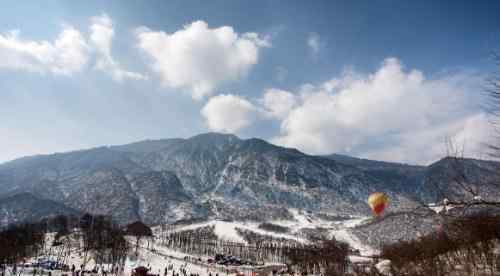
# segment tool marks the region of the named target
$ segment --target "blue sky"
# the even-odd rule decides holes
[[[489,1],[273,1],[85,1],[3,2],[0,16],[0,162],[27,155],[56,152],[149,139],[190,136],[207,131],[229,132],[244,137],[259,137],[280,145],[297,148],[311,154],[322,154],[336,152],[376,159],[424,164],[434,161],[445,154],[447,138],[464,147],[468,156],[482,157],[486,153],[481,145],[491,138],[487,115],[482,109],[481,86],[493,67],[489,55],[500,46],[500,5]]]

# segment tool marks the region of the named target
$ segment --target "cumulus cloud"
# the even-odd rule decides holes
[[[141,80],[147,79],[147,77],[139,73],[129,71],[122,69],[118,63],[113,58],[111,54],[112,40],[114,36],[114,30],[111,18],[107,14],[103,14],[100,16],[90,18],[92,23],[90,27],[91,32],[90,36],[90,40],[95,49],[98,54],[95,67],[96,69],[110,74],[113,79],[118,82],[121,82],[126,79]]]
[[[319,53],[320,49],[320,38],[319,34],[315,33],[310,33],[308,36],[307,40],[307,44],[313,56],[315,56]]]
[[[53,42],[43,40],[41,41],[27,40],[20,38],[20,31],[14,30],[0,36],[0,68],[15,70],[22,70],[41,73],[50,73],[58,75],[72,75],[73,73],[81,71],[88,61],[88,52],[89,48],[84,38],[80,32],[71,26],[65,24],[62,31]]]
[[[300,90],[293,108],[275,108],[284,111],[275,113],[282,115],[275,118],[282,117],[280,134],[272,140],[276,143],[290,147],[295,147],[313,154],[323,154],[335,152],[343,152],[377,159],[415,163],[428,163],[442,157],[445,152],[445,137],[454,138],[465,143],[469,154],[477,154],[480,149],[480,145],[488,136],[488,125],[486,117],[479,109],[477,89],[478,77],[471,74],[459,73],[445,75],[435,78],[426,78],[422,72],[417,70],[405,70],[397,59],[388,58],[375,73],[368,75],[351,72],[347,72],[341,76],[319,85],[304,85]],[[273,103],[268,103],[266,109],[271,110]]]
[[[205,118],[207,125],[211,130],[230,133],[234,133],[249,125],[254,121],[256,114],[256,107],[249,101],[239,96],[228,94],[222,94],[210,98],[201,111],[202,116]]]
[[[291,93],[287,91],[276,89],[267,89],[262,97],[261,102],[264,108],[264,111],[266,115],[272,118],[283,119],[287,117],[290,111],[294,108],[296,104],[296,100],[295,96]]]
[[[212,93],[215,88],[224,81],[236,80],[246,73],[254,65],[258,62],[259,50],[263,47],[270,47],[270,42],[255,33],[238,34],[231,26],[225,26],[212,29],[203,21],[196,21],[173,33],[167,33],[148,29],[144,27],[137,29],[136,33],[138,41],[138,47],[153,59],[152,69],[159,74],[164,85],[168,87],[189,89],[193,98],[199,99]]]
[[[95,69],[108,73],[116,82],[121,82],[125,79],[133,79],[138,80],[147,79],[147,77],[139,73],[127,71],[121,68],[118,62],[114,60],[111,54],[112,42],[114,35],[114,30],[111,18],[106,14],[102,14],[102,16],[91,17],[90,34],[89,38],[85,38],[80,31],[69,25],[63,25],[63,29],[56,39],[52,42],[44,40],[39,41],[22,39],[18,30],[14,30],[4,34],[0,34],[0,68],[14,70],[70,76],[77,72],[82,71],[89,62],[91,57],[96,58]]]

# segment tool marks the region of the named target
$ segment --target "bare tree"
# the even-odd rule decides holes
[[[151,237],[153,236],[151,228],[150,228],[142,222],[141,221],[137,221],[126,226],[126,233],[128,234],[136,237],[136,255],[138,254],[138,250],[141,238],[146,237]]]
[[[26,257],[34,256],[41,248],[45,237],[39,226],[35,224],[22,224],[8,227],[8,228],[0,233],[0,265],[7,264],[14,264]]]
[[[500,165],[491,163],[491,167],[485,169],[483,175],[484,177],[480,183],[471,176],[471,172],[468,166],[472,162],[464,157],[466,153],[464,140],[461,144],[451,138],[447,138],[445,142],[447,151],[447,159],[449,159],[449,167],[447,171],[446,183],[440,186],[439,183],[435,183],[435,190],[439,195],[443,201],[443,205],[462,206],[465,210],[473,206],[495,206],[500,207],[500,199],[492,197],[488,198],[483,197],[489,193],[485,188],[492,187],[500,190]],[[493,131],[493,137],[488,141],[484,141],[484,146],[488,156],[494,159],[500,158],[500,52],[492,53],[492,59],[495,66],[489,77],[487,78],[483,93],[484,99],[484,109],[488,115],[489,121]],[[454,188],[457,193],[451,195],[449,187]]]

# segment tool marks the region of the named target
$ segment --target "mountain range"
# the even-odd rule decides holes
[[[335,154],[324,156],[308,155],[295,149],[280,147],[259,139],[242,139],[230,134],[207,133],[184,139],[148,140],[125,145],[101,147],[71,152],[27,157],[0,164],[0,223],[4,224],[34,219],[57,214],[76,214],[85,212],[110,215],[119,222],[124,223],[140,220],[152,225],[194,219],[270,220],[291,218],[290,208],[306,210],[313,213],[341,216],[354,216],[367,215],[370,211],[366,203],[369,194],[376,191],[384,191],[392,199],[388,212],[398,212],[424,203],[437,202],[445,197],[463,196],[456,175],[463,172],[470,184],[485,198],[500,198],[500,188],[492,184],[500,167],[500,163],[470,159],[460,159],[460,166],[458,171],[455,158],[445,158],[428,166],[419,166],[368,160]]]

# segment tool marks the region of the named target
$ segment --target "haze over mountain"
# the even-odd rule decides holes
[[[392,198],[389,213],[415,207],[420,202],[434,202],[443,198],[439,192],[444,190],[449,197],[460,191],[453,184],[453,159],[445,158],[427,167],[375,161],[334,154],[327,156],[311,156],[294,149],[276,146],[259,139],[241,139],[234,135],[207,133],[184,139],[147,140],[126,145],[103,147],[71,152],[20,158],[0,165],[0,221],[4,223],[34,219],[59,213],[81,213],[86,212],[111,215],[118,221],[123,223],[140,220],[153,224],[190,219],[206,219],[211,218],[244,220],[248,219],[261,221],[278,218],[291,218],[290,208],[306,210],[316,214],[320,213],[345,216],[356,216],[369,214],[369,209],[365,202],[368,195],[375,191],[384,191]],[[500,189],[489,184],[500,166],[497,162],[466,159],[464,163],[465,170],[484,198],[499,198]]]

